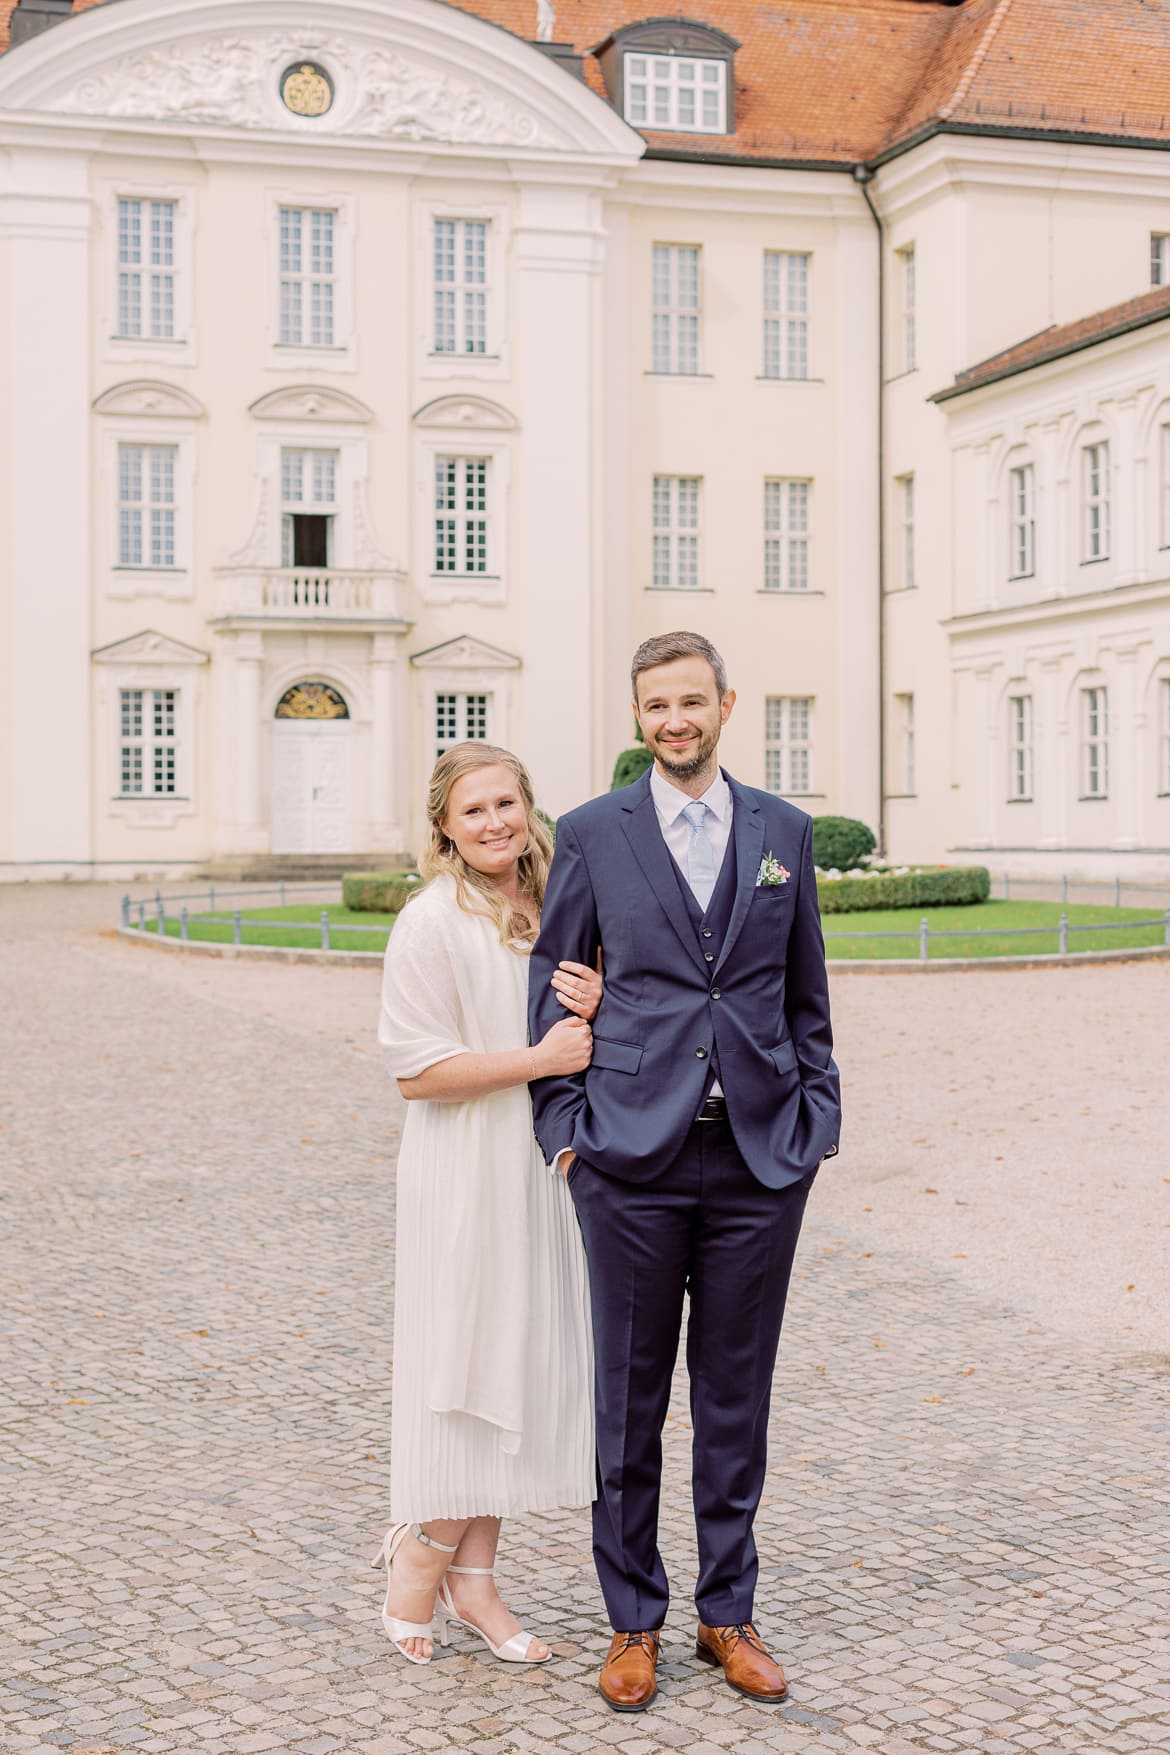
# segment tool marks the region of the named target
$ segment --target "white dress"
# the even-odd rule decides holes
[[[407,1109],[397,1168],[397,1247],[391,1448],[391,1512],[394,1522],[518,1513],[589,1504],[595,1492],[591,1331],[585,1258],[571,1199],[563,1179],[550,1173],[534,1140],[529,1094],[524,1085],[467,1103],[412,1100]],[[395,925],[387,946],[379,1036],[392,1077],[407,1078],[460,1053],[504,1052],[527,1045],[528,957],[500,944],[494,922],[460,908],[453,879],[443,875],[412,899]]]

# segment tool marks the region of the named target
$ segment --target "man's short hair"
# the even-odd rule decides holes
[[[705,660],[713,669],[718,695],[721,700],[728,691],[728,679],[726,665],[715,647],[702,635],[687,631],[678,631],[649,638],[640,645],[633,657],[631,668],[632,699],[637,703],[638,695],[637,685],[640,674],[650,668],[686,657],[697,656]]]

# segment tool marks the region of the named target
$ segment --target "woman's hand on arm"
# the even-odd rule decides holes
[[[532,1047],[493,1054],[461,1054],[439,1061],[412,1078],[398,1080],[399,1091],[405,1100],[467,1102],[541,1078],[567,1075],[583,1071],[589,1064],[592,1052],[592,1033],[587,1024],[575,1018],[565,1018],[553,1025],[540,1042]]]
[[[554,989],[558,1003],[582,1019],[591,1022],[599,1010],[604,991],[601,973],[601,954],[599,950],[596,969],[571,961],[561,961],[551,977],[550,984]]]

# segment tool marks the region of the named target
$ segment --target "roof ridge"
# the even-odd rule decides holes
[[[999,0],[983,34],[957,84],[950,103],[939,107],[938,115],[941,120],[948,120],[953,116],[965,99],[995,40],[1014,0]]]

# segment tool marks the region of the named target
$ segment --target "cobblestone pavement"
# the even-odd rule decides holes
[[[529,1519],[505,1532],[503,1587],[525,1621],[554,1641],[556,1662],[535,1672],[504,1668],[466,1640],[426,1670],[396,1660],[378,1625],[379,1579],[366,1562],[385,1525],[393,1234],[391,1161],[401,1112],[367,1043],[317,1035],[297,1009],[298,970],[286,969],[288,1006],[269,1018],[157,980],[144,953],[116,956],[75,938],[0,933],[0,1001],[5,1028],[0,1187],[7,1322],[0,1360],[0,1478],[6,1528],[0,1580],[0,1750],[402,1755],[430,1749],[646,1752],[1026,1751],[1113,1755],[1170,1748],[1170,1360],[1059,1336],[933,1262],[874,1248],[810,1210],[777,1377],[757,1617],[792,1675],[791,1702],[768,1710],[739,1699],[693,1657],[686,1588],[695,1564],[686,1489],[688,1428],[681,1383],[668,1425],[664,1546],[678,1595],[667,1630],[659,1703],[636,1719],[608,1713],[593,1688],[605,1637],[582,1514]]]

